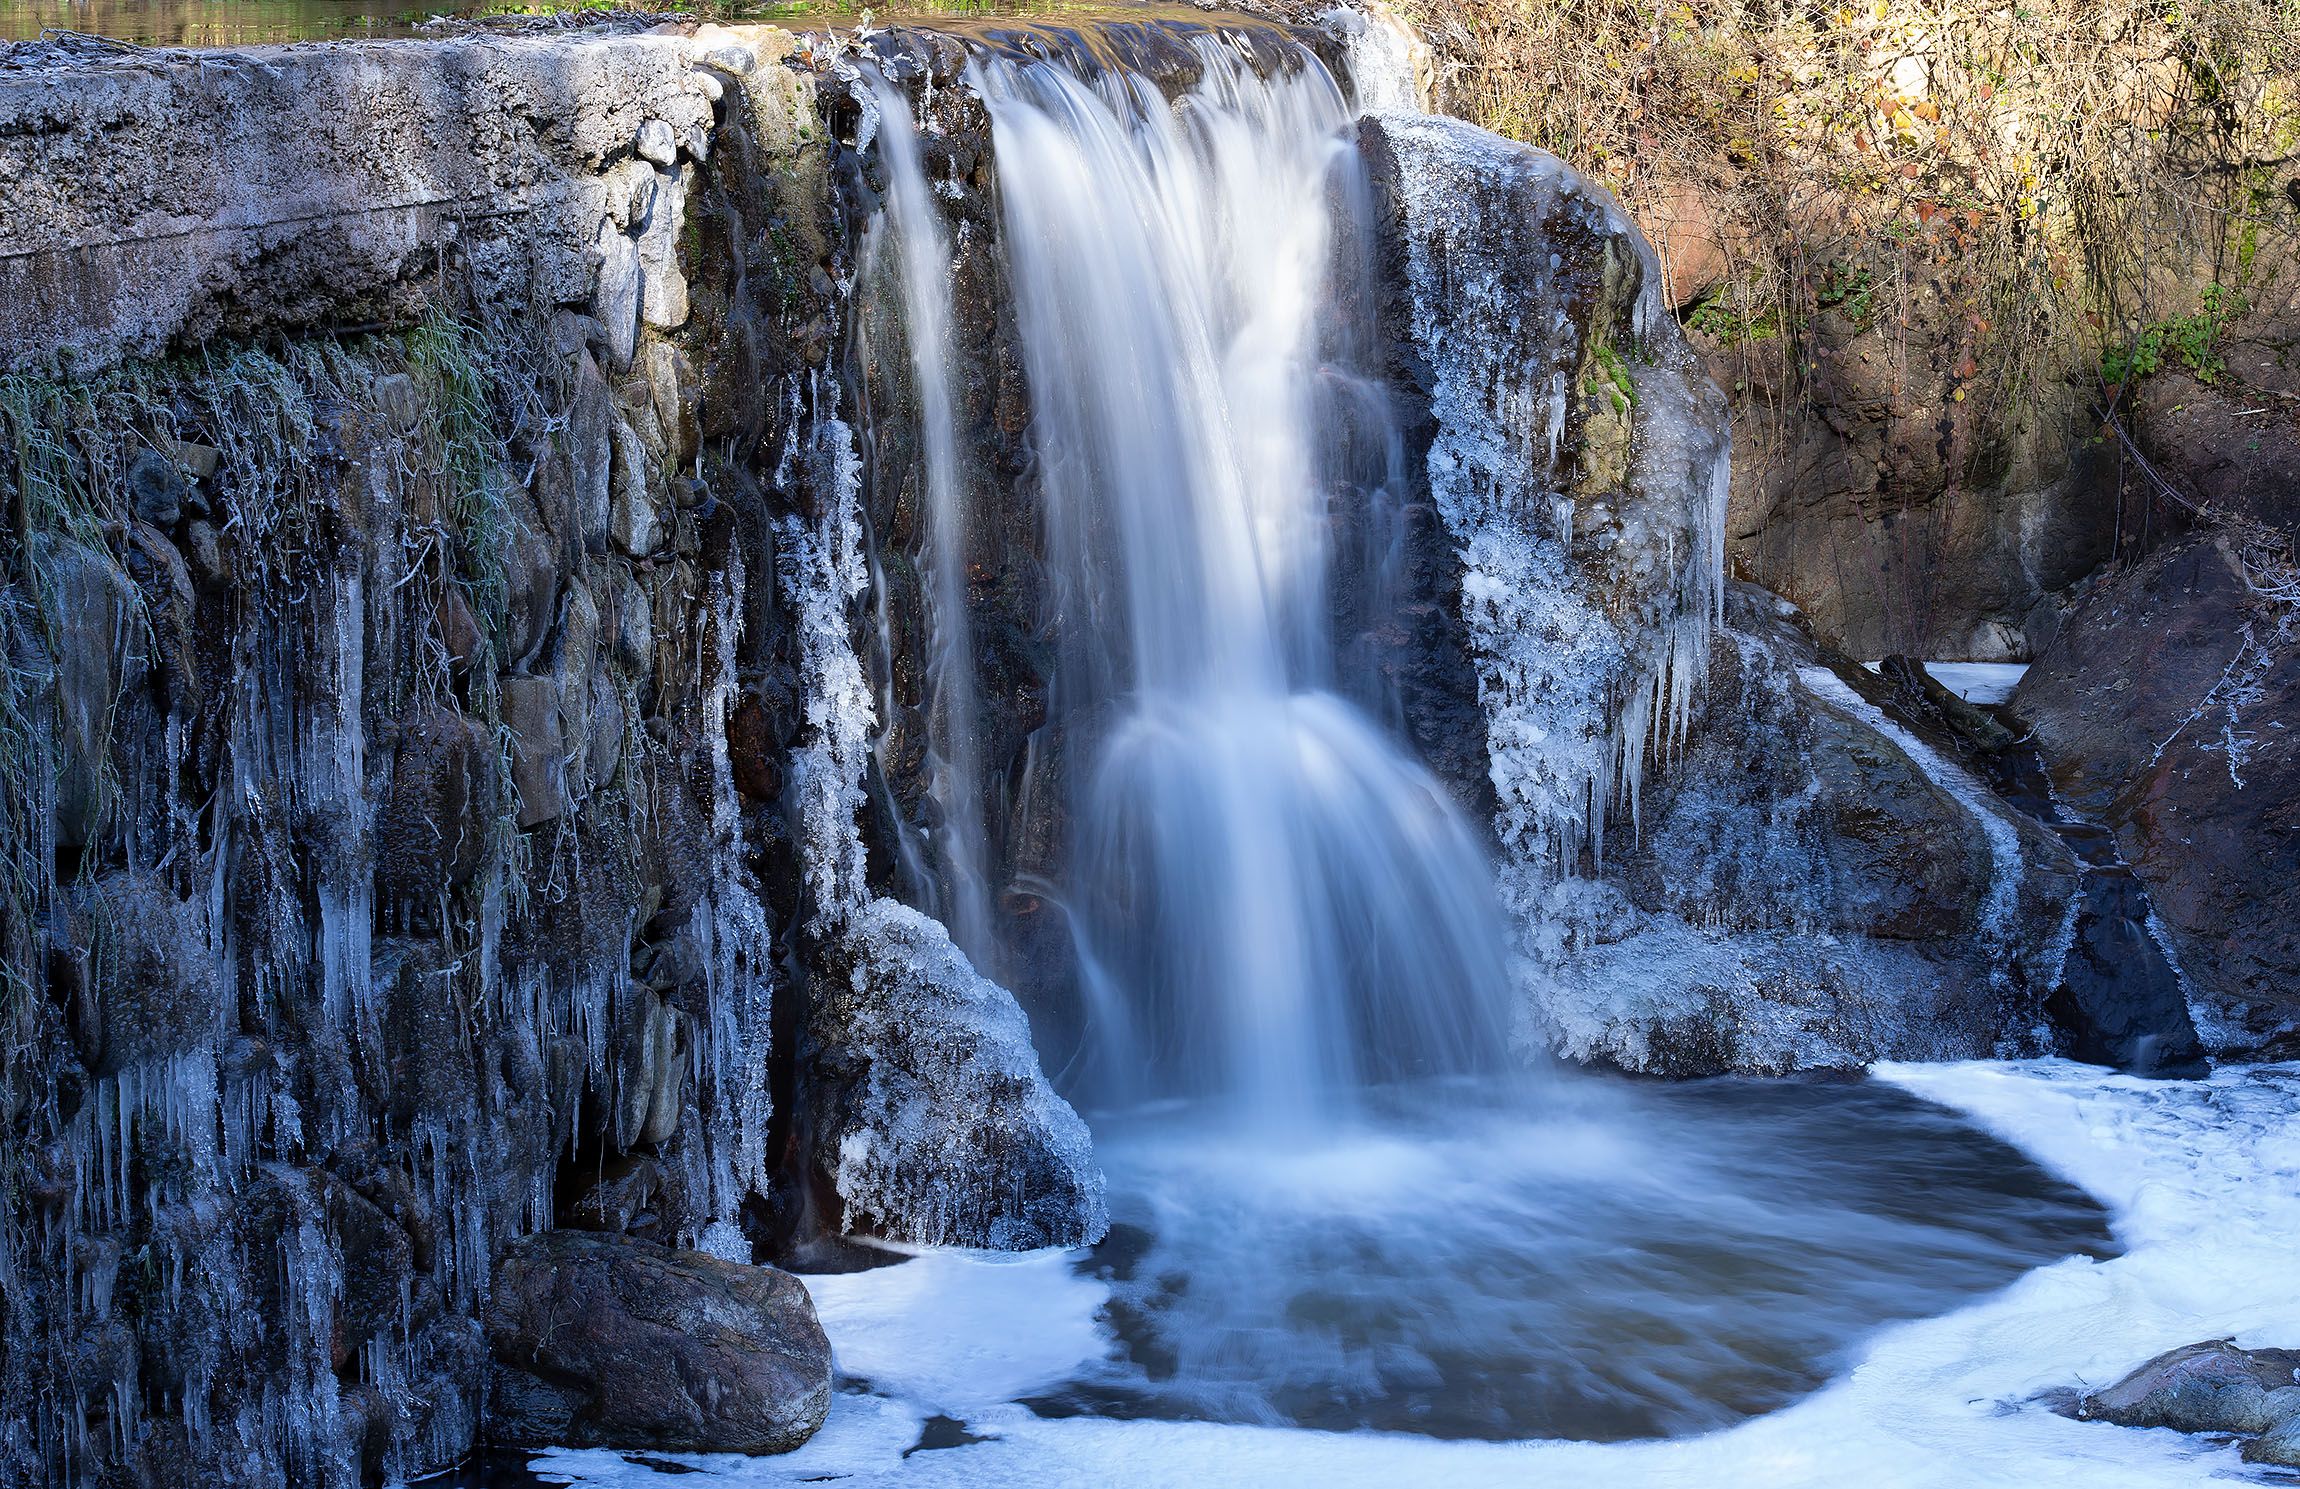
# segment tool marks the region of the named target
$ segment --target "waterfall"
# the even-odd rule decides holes
[[[951,253],[920,159],[911,111],[902,91],[878,77],[871,86],[882,120],[883,153],[889,184],[887,207],[892,224],[920,436],[927,518],[927,595],[932,634],[929,674],[935,703],[931,734],[931,790],[939,812],[934,838],[949,902],[938,907],[958,946],[980,965],[991,953],[978,726],[980,703],[966,586],[967,500],[952,389],[943,369],[950,359]]]
[[[1176,101],[1123,70],[1084,75],[1056,61],[978,55],[968,74],[993,118],[1005,254],[1029,384],[1057,665],[1054,710],[1091,734],[1091,753],[1073,771],[1068,895],[1098,1066],[1085,1080],[1099,1099],[1220,1094],[1277,1123],[1331,1108],[1364,1082],[1489,1065],[1507,1045],[1508,981],[1491,875],[1472,830],[1434,777],[1343,692],[1329,589],[1338,473],[1399,466],[1376,369],[1344,365],[1353,349],[1374,346],[1363,227],[1334,220],[1368,208],[1343,90],[1306,51],[1266,78],[1207,36],[1200,81]],[[937,381],[936,239],[912,210],[925,203],[905,111],[882,104],[882,126],[921,385]],[[950,686],[963,596],[943,589],[964,518],[935,497],[937,680]],[[922,418],[947,417],[948,399],[921,390]],[[932,490],[941,435],[922,432]],[[962,694],[939,702],[946,730]]]

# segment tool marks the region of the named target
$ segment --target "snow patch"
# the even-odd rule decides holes
[[[1927,674],[1960,699],[1981,707],[1994,707],[2007,703],[2030,667],[2025,663],[2001,663],[1928,661],[1923,664]],[[1873,660],[1862,663],[1872,673],[1881,672],[1882,661]]]

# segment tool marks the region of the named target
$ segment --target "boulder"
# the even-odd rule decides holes
[[[130,466],[127,482],[136,518],[164,532],[173,530],[181,515],[185,500],[190,493],[189,482],[171,461],[157,451],[144,451]]]
[[[498,1365],[491,1392],[491,1430],[497,1441],[525,1445],[603,1446],[690,1452],[778,1453],[798,1447],[822,1424],[830,1404],[832,1373],[830,1348],[804,1285],[788,1273],[613,1235],[553,1230],[512,1243],[495,1272],[487,1329]]]
[[[1884,693],[1856,667],[1833,670],[1793,608],[1752,586],[1735,584],[1683,749],[1648,781],[1640,832],[1615,838],[1602,869],[1552,896],[1552,912],[1576,929],[1549,962],[1546,1003],[1566,1053],[1670,1077],[1859,1066],[1876,1059],[1979,1058],[2034,1047],[2045,1001],[2065,973],[2069,909],[2080,880],[2075,856],[2048,831],[2001,802],[1945,741],[1931,744],[1856,691],[1852,681]]]
[[[2186,535],[2098,585],[2070,614],[2011,700],[2010,711],[2030,730],[2060,798],[2113,833],[2121,856],[2146,888],[2161,935],[2186,981],[2199,1035],[2218,1051],[2259,1050],[2300,1030],[2300,596],[2276,598],[2272,547],[2243,528]]]
[[[1023,1014],[1009,992],[979,975],[937,921],[895,901],[878,899],[849,915],[825,948],[804,1050],[817,1166],[826,1174],[843,1207],[842,1228],[922,1244],[1020,1249],[1093,1243],[1108,1229],[1103,1182],[1084,1123],[1044,1080]]]
[[[2244,1461],[2288,1467],[2300,1467],[2300,1388],[2287,1387],[2271,1394],[2267,1408],[2275,1418],[2274,1424],[2242,1448]]]
[[[2079,1402],[2080,1415],[2134,1427],[2166,1427],[2185,1432],[2263,1433],[2291,1422],[2296,1383],[2300,1383],[2300,1350],[2268,1349],[2245,1351],[2222,1339],[2184,1346],[2154,1357],[2108,1388]]]
[[[655,494],[657,466],[632,424],[616,418],[610,426],[613,448],[613,475],[609,533],[616,547],[633,558],[650,557],[660,548],[666,535],[666,524]]]

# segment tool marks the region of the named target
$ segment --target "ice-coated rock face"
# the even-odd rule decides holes
[[[1965,765],[1890,718],[1831,669],[1788,606],[1755,588],[1735,584],[1680,756],[1653,782],[1640,835],[1618,842],[1604,871],[1572,882],[1567,947],[1549,964],[1542,994],[1559,1047],[1574,1056],[1672,1076],[1858,1066],[1876,1059],[1974,1057],[2049,1047],[2043,1000],[2060,979],[2076,908],[2077,864],[2056,838],[1997,799]]]
[[[1092,1243],[1107,1229],[1102,1180],[1084,1122],[1046,1085],[1023,1017],[1011,994],[976,973],[941,924],[893,900],[876,899],[849,919],[814,988],[811,1071],[818,1152],[842,1204],[846,1229],[915,1243],[1019,1249]]]
[[[0,1483],[354,1484],[416,1478],[463,1460],[479,1436],[488,1373],[480,1316],[504,1248],[560,1224],[618,1232],[662,1265],[691,1250],[749,1256],[744,1205],[770,1188],[768,1029],[782,927],[799,909],[773,880],[774,810],[737,784],[729,721],[780,686],[768,482],[786,411],[756,396],[805,354],[786,336],[741,341],[742,398],[715,369],[731,317],[810,321],[824,304],[810,281],[752,299],[726,240],[774,191],[790,253],[818,256],[828,204],[807,81],[779,65],[734,91],[694,70],[699,41],[608,30],[554,36],[185,55],[32,43],[0,49],[0,172],[17,185],[0,237],[0,513],[0,1091]],[[653,309],[614,329],[593,318],[602,245],[654,231]],[[673,124],[670,173],[630,154],[643,118]],[[720,107],[744,121],[713,151]]]
[[[1675,1075],[1859,1065],[1873,1058],[1984,1055],[2046,1044],[2042,1005],[2069,946],[2075,864],[2053,836],[2004,807],[1983,783],[1849,689],[1768,596],[1746,590],[1728,608],[1721,553],[1728,463],[1724,404],[1665,309],[1650,249],[1608,196],[1553,158],[1447,120],[1384,113],[1360,130],[1398,221],[1407,379],[1428,390],[1428,485],[1459,567],[1431,596],[1457,589],[1461,639],[1477,679],[1505,901],[1516,918],[1536,1037],[1568,1057]]]
[[[1721,604],[1722,501],[1728,458],[1721,401],[1652,291],[1650,251],[1609,197],[1553,157],[1446,118],[1390,113],[1367,120],[1361,137],[1402,224],[1412,354],[1425,364],[1432,428],[1427,460],[1431,495],[1461,554],[1463,607],[1487,723],[1498,831],[1521,897],[1604,851],[1607,822],[1618,806],[1633,825],[1647,758],[1678,743]]]

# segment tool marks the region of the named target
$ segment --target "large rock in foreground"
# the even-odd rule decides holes
[[[2122,855],[2144,884],[2189,987],[2200,1035],[2222,1051],[2255,1050],[2289,1038],[2300,1025],[2300,591],[2278,598],[2280,572],[2264,542],[2248,544],[2240,531],[2181,538],[2092,591],[2027,675],[2010,706],[2030,726],[2061,798],[2115,832]]]
[[[743,1265],[617,1236],[559,1231],[530,1237],[511,1246],[496,1272],[488,1330],[499,1363],[491,1396],[491,1430],[496,1440],[515,1444],[640,1447],[675,1451],[773,1453],[797,1448],[823,1423],[831,1400],[831,1353],[808,1293],[797,1277],[770,1267]]]
[[[2224,1339],[2179,1347],[2147,1361],[2105,1391],[2075,1397],[2071,1414],[2137,1428],[2165,1428],[2192,1433],[2236,1434],[2252,1438],[2242,1448],[2245,1461],[2300,1467],[2300,1350],[2274,1348],[2242,1350]]]

